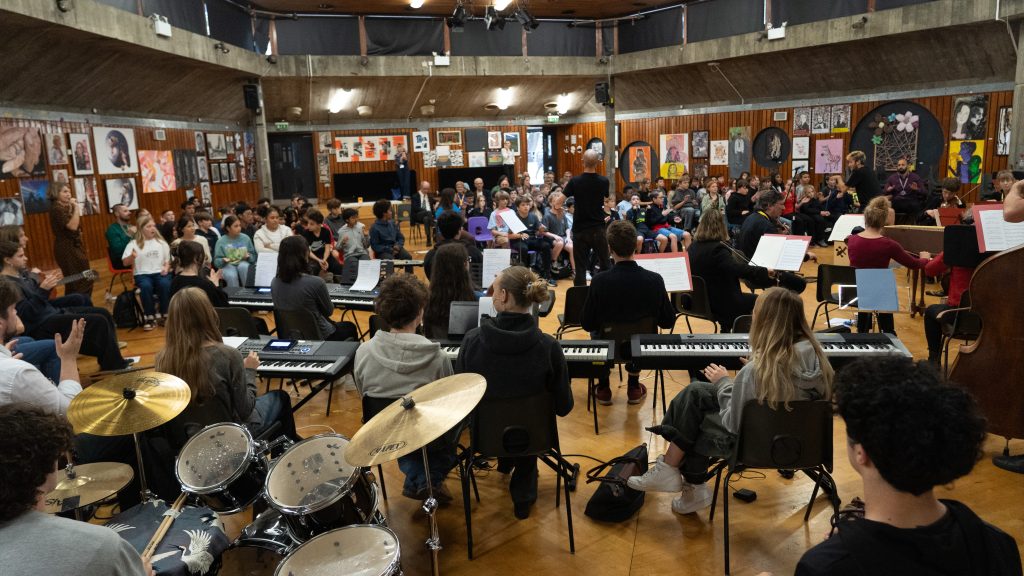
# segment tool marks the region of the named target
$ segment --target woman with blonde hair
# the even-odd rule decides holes
[[[127,245],[122,255],[124,265],[133,267],[134,280],[141,293],[140,297],[143,306],[144,318],[143,330],[148,331],[154,329],[154,322],[163,325],[163,317],[168,311],[172,278],[171,273],[171,259],[170,248],[159,232],[155,222],[151,216],[141,216],[137,222],[137,228],[133,241]],[[154,299],[159,298],[159,310]]]
[[[54,234],[54,257],[64,276],[68,277],[90,269],[89,259],[86,255],[82,239],[80,207],[67,182],[52,181],[48,193],[51,202],[50,217],[51,227]],[[91,300],[93,280],[85,278],[65,285],[65,294],[81,293]]]
[[[692,382],[673,399],[661,425],[652,430],[669,439],[668,451],[644,475],[631,477],[626,482],[631,488],[643,491],[682,492],[672,503],[673,512],[688,515],[710,505],[712,494],[705,483],[711,458],[725,458],[730,455],[741,425],[742,410],[747,401],[754,399],[772,409],[787,409],[790,401],[830,399],[834,372],[806,321],[802,299],[791,291],[776,287],[767,290],[759,297],[754,308],[749,340],[751,354],[745,366],[732,378],[723,366],[712,364],[702,371],[708,382]]]
[[[294,422],[287,393],[280,391],[272,391],[257,398],[256,375],[259,359],[255,352],[250,352],[245,358],[235,349],[222,343],[217,315],[206,294],[198,287],[188,287],[177,292],[170,302],[164,348],[155,355],[155,370],[177,376],[187,383],[192,391],[189,405],[172,423],[172,444],[179,448],[193,434],[206,425],[221,422],[231,422],[246,425],[255,437],[270,429],[275,422],[281,422],[280,433],[296,440]]]

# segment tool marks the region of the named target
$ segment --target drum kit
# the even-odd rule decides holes
[[[425,446],[464,420],[473,411],[487,387],[482,375],[460,374],[427,384],[391,404],[363,426],[351,439],[339,434],[322,434],[297,442],[281,437],[268,442],[254,438],[245,427],[234,423],[211,424],[193,435],[178,454],[174,470],[182,489],[219,514],[234,514],[253,506],[254,517],[230,548],[245,555],[255,552],[259,562],[276,563],[275,575],[334,573],[370,576],[400,576],[400,543],[378,507],[377,485],[369,468],[422,449],[425,469],[430,470]],[[188,385],[172,375],[149,371],[120,375],[100,381],[78,395],[69,407],[68,417],[76,431],[110,436],[131,434],[135,438],[143,500],[153,499],[146,486],[138,434],[172,420],[187,406],[190,394]],[[50,494],[57,509],[71,495],[96,501],[107,498],[131,481],[131,471],[106,465],[80,465]],[[430,536],[425,543],[431,552],[433,573],[437,575],[440,544],[435,516],[437,502],[431,489],[422,509],[428,516]]]

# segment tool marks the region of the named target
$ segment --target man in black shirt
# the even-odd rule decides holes
[[[1000,574],[1022,575],[1020,556],[1014,538],[983,521],[961,502],[936,499],[933,487],[947,485],[968,474],[977,461],[986,437],[986,423],[966,389],[945,383],[931,365],[923,361],[915,365],[909,358],[860,359],[837,374],[836,396],[839,413],[846,423],[848,459],[864,482],[864,518],[838,522],[838,533],[807,552],[796,567],[796,576],[883,574],[948,575]]]
[[[866,208],[871,199],[881,194],[881,189],[875,174],[865,166],[866,156],[862,151],[857,150],[849,153],[846,157],[846,164],[851,173],[847,180],[838,179],[839,189],[844,192],[849,188],[853,188],[856,192],[859,204],[862,208]]]
[[[608,269],[608,246],[605,231],[605,213],[603,209],[604,198],[609,195],[609,182],[607,178],[596,173],[600,158],[594,150],[588,150],[583,153],[584,172],[569,181],[563,191],[564,196],[575,199],[575,210],[572,231],[576,274],[574,280],[574,285],[585,286],[587,282],[586,273],[592,249],[596,255],[598,269],[603,270]]]
[[[760,193],[756,205],[756,211],[748,215],[740,229],[737,246],[748,258],[752,258],[761,237],[765,234],[779,234],[778,219],[785,209],[785,203],[782,194],[771,188]]]
[[[742,225],[751,212],[752,204],[747,181],[741,179],[736,181],[736,190],[729,197],[726,207],[726,214],[729,225],[738,227]]]

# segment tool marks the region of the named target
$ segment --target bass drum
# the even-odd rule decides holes
[[[188,440],[176,459],[175,474],[184,491],[197,495],[208,507],[219,513],[226,514],[236,513],[246,508],[259,497],[267,475],[266,460],[256,453],[255,443],[249,431],[243,426],[233,423],[221,423],[205,427]]]
[[[326,574],[335,574],[349,576],[399,576],[403,574],[400,562],[400,544],[394,532],[384,527],[373,525],[352,525],[326,532],[301,545],[278,565],[275,576],[310,576]]]

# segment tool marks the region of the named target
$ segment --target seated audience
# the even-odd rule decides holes
[[[176,239],[170,243],[170,250],[173,257],[178,245],[183,241],[191,241],[198,242],[203,249],[208,264],[212,262],[212,256],[205,238],[198,236],[197,232],[198,228],[197,224],[193,218],[187,215],[183,215],[177,222],[175,228],[175,233]]]
[[[240,202],[234,206],[233,214],[240,220],[242,227],[241,232],[251,239],[254,237],[256,229],[255,214],[251,207],[244,202]]]
[[[561,192],[554,192],[548,198],[548,207],[542,221],[548,236],[554,242],[552,250],[552,268],[557,269],[562,268],[560,257],[564,251],[570,264],[575,272],[575,262],[573,258],[573,248],[567,221],[565,217],[565,211],[564,206],[566,198]],[[611,205],[614,206],[614,197],[606,197],[611,199]]]
[[[451,188],[443,188],[440,193],[437,206],[434,213],[434,219],[436,220],[443,212],[450,211],[461,214],[462,209],[460,203],[456,201],[456,191]]]
[[[108,246],[108,255],[113,266],[117,269],[123,269],[131,267],[123,264],[121,258],[126,246],[130,243],[136,231],[136,227],[131,222],[131,209],[122,204],[115,204],[111,209],[115,219],[106,230],[105,235]]]
[[[940,209],[945,208],[956,208],[962,211],[967,208],[957,194],[960,188],[960,182],[955,178],[945,178],[940,183],[940,193],[928,199],[926,205],[926,209],[922,217],[921,224],[926,225],[933,225],[937,226],[941,225]]]
[[[825,205],[825,211],[829,212],[826,217],[829,227],[833,226],[840,216],[848,213],[852,213],[855,209],[853,195],[843,190],[840,190],[838,186],[839,175],[830,175],[827,179],[826,189],[822,192],[826,196]]]
[[[993,190],[982,193],[979,199],[985,202],[1002,202],[1009,193],[1015,181],[1012,170],[1002,170],[997,173],[996,178],[993,184]]]
[[[144,313],[143,330],[152,330],[156,324],[163,325],[164,317],[169,307],[171,276],[171,260],[169,246],[159,234],[156,224],[149,217],[141,217],[138,222],[138,228],[133,242],[128,245],[122,255],[122,261],[127,265],[132,265],[135,283],[140,291],[140,298]]]
[[[225,232],[217,241],[214,254],[214,266],[221,271],[222,277],[228,287],[239,287],[249,285],[249,267],[256,262],[256,252],[250,237],[242,233],[242,224],[236,216],[228,215],[224,221]]]
[[[683,229],[689,231],[693,230],[693,224],[695,217],[699,217],[699,203],[696,196],[696,192],[688,188],[689,178],[686,174],[677,182],[676,188],[672,192],[669,199],[669,205],[676,215],[682,219]]]
[[[405,238],[399,227],[392,219],[392,206],[389,200],[381,199],[373,204],[373,213],[377,219],[371,227],[370,232],[370,246],[374,251],[376,258],[389,260],[396,259],[412,259],[409,253],[404,247]],[[431,217],[430,226],[428,230],[428,246],[433,242],[429,239],[432,235],[433,221]]]
[[[410,197],[411,203],[410,224],[422,224],[426,233],[426,245],[430,247],[433,241],[434,217],[433,200],[431,196],[431,184],[427,181],[422,181],[419,190]],[[373,209],[375,216],[377,215],[377,205],[376,202]],[[378,252],[377,258],[382,258]],[[388,208],[390,211],[390,201]],[[381,215],[376,217],[380,219]]]
[[[315,273],[328,273],[334,275],[341,275],[344,271],[338,259],[339,253],[334,247],[334,238],[329,229],[324,223],[324,215],[316,208],[310,208],[304,216],[299,234],[307,241],[310,251],[308,258],[311,264],[310,268]]]
[[[318,276],[307,274],[309,247],[304,237],[299,234],[283,239],[278,257],[277,274],[271,285],[272,300],[276,310],[308,310],[314,313],[322,335],[325,340],[341,341],[358,338],[358,330],[353,323],[345,321],[336,323],[331,320],[334,310],[325,281]]]
[[[664,206],[665,194],[660,190],[655,190],[650,193],[651,205],[648,210],[647,225],[660,237],[667,237],[669,241],[669,251],[676,252],[685,250],[690,242],[690,234],[674,226],[679,218],[672,213],[671,209]]]
[[[631,223],[636,231],[636,252],[640,254],[645,240],[655,240],[657,244],[657,252],[663,252],[667,249],[669,241],[668,236],[655,234],[650,228],[647,221],[650,211],[642,205],[638,194],[633,194],[630,198],[630,203],[631,207],[626,213],[624,220]]]
[[[448,340],[449,330],[450,307],[452,302],[477,300],[468,271],[468,258],[466,248],[463,244],[456,242],[449,242],[433,248],[436,252],[430,277],[429,295],[423,321],[423,334],[430,339],[439,340]]]
[[[526,228],[522,233],[509,233],[510,247],[514,254],[518,254],[519,261],[522,265],[530,266],[529,252],[533,251],[537,257],[538,263],[533,268],[539,271],[539,275],[551,286],[555,286],[556,282],[550,275],[552,244],[552,240],[545,235],[546,230],[538,217],[536,212],[532,210],[532,201],[529,196],[522,196],[516,200],[516,215]]]
[[[440,240],[424,257],[424,272],[427,278],[432,278],[432,271],[433,261],[439,249],[444,245],[458,243],[463,245],[467,254],[468,261],[482,266],[483,256],[475,242],[463,242],[459,240],[463,222],[462,217],[453,212],[440,214],[437,220],[437,227],[440,234]]]
[[[157,230],[166,243],[169,244],[175,240],[176,236],[175,234],[176,218],[175,214],[173,210],[165,210],[160,215],[159,222],[156,223]]]
[[[751,213],[752,205],[751,196],[749,192],[749,185],[747,181],[743,180],[737,180],[735,186],[735,191],[730,195],[726,204],[726,216],[730,225],[739,228]]]
[[[279,251],[280,242],[285,238],[292,235],[292,231],[289,227],[282,224],[281,219],[281,215],[279,209],[273,206],[269,206],[261,210],[264,215],[264,225],[254,232],[253,243],[257,252],[268,252],[275,253]]]
[[[782,194],[773,189],[769,189],[761,192],[756,203],[756,210],[744,222],[740,230],[736,247],[748,258],[752,258],[761,237],[765,234],[780,234],[780,224],[778,220],[785,208]]]
[[[794,233],[810,236],[812,243],[822,247],[828,247],[826,230],[829,226],[827,218],[829,214],[824,208],[826,203],[818,198],[818,193],[812,185],[798,186],[798,197],[793,228]]]
[[[202,211],[197,213],[195,217],[198,228],[196,234],[204,238],[207,242],[211,253],[215,250],[217,242],[220,237],[220,232],[213,225],[212,217],[208,212]]]
[[[203,290],[214,307],[229,307],[228,297],[224,290],[219,287],[222,272],[215,270],[211,271],[208,277],[203,277],[203,272],[208,262],[207,256],[202,249],[205,242],[200,239],[195,241],[185,240],[179,240],[174,250],[174,254],[178,267],[178,271],[171,282],[170,293],[170,299],[179,291],[188,287],[195,287]]]
[[[502,217],[506,212],[510,214],[513,213],[509,207],[510,199],[510,195],[502,189],[494,193],[493,198],[494,208],[489,217],[488,227],[493,237],[493,244],[495,248],[509,248],[510,230]]]
[[[325,225],[330,229],[332,236],[337,239],[339,236],[339,230],[346,223],[341,206],[341,201],[337,198],[330,198],[326,204],[328,213],[325,219]]]

